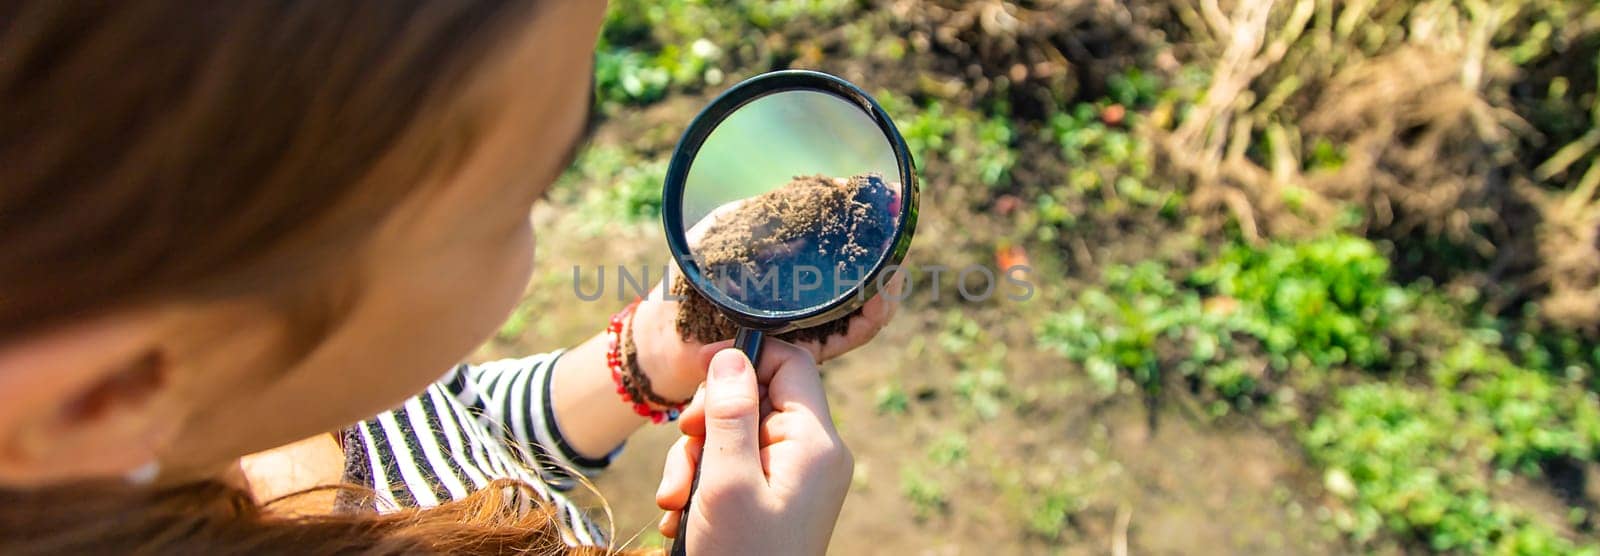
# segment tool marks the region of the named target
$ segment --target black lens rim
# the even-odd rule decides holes
[[[833,75],[809,70],[783,70],[758,75],[735,85],[717,97],[695,116],[674,149],[663,186],[662,221],[669,249],[679,269],[693,288],[721,309],[730,320],[743,327],[775,333],[822,324],[842,317],[859,307],[878,293],[879,281],[885,271],[899,267],[910,245],[918,216],[920,189],[914,170],[913,159],[903,137],[888,115],[872,97],[851,83]],[[725,301],[726,296],[714,289],[691,256],[682,214],[683,196],[690,167],[703,143],[721,122],[743,105],[771,94],[796,90],[805,90],[829,93],[861,108],[874,122],[893,148],[904,189],[901,196],[901,219],[895,233],[894,243],[850,291],[826,304],[809,310],[770,315],[748,313]]]

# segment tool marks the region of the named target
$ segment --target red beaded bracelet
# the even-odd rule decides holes
[[[622,342],[625,325],[627,333],[632,334],[632,316],[642,299],[637,299],[626,307],[612,316],[607,329],[609,344],[606,360],[616,387],[616,391],[625,403],[629,403],[636,414],[648,418],[655,424],[677,420],[683,405],[669,407],[665,410],[655,410],[645,401],[643,393],[633,391],[634,382],[626,371],[622,353]],[[629,371],[638,372],[637,364],[629,366]]]

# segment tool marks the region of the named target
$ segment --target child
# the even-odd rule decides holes
[[[218,2],[171,0],[88,6],[66,0],[32,0],[0,4],[0,553],[603,553],[612,537],[560,494],[602,468],[630,433],[681,408],[684,437],[672,450],[658,495],[664,535],[687,534],[691,554],[822,553],[849,482],[851,459],[832,426],[815,364],[868,341],[894,312],[887,298],[874,298],[845,334],[805,347],[770,340],[758,366],[732,350],[683,342],[675,333],[676,306],[655,296],[619,312],[613,328],[570,350],[478,366],[457,365],[512,309],[529,277],[533,248],[528,212],[580,146],[590,103],[591,53],[604,5],[585,1]],[[705,467],[686,532],[675,530],[696,465]]]

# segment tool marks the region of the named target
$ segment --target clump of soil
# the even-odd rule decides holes
[[[821,176],[798,176],[784,186],[745,201],[731,212],[717,217],[693,247],[701,269],[723,292],[754,307],[779,311],[795,311],[830,300],[850,288],[850,282],[863,278],[889,246],[896,225],[897,193],[876,174],[863,174],[846,179]],[[671,293],[681,298],[676,328],[683,339],[707,343],[733,338],[737,328],[711,302],[694,290],[682,275],[675,278]],[[862,311],[859,307],[845,317],[813,327],[795,330],[776,336],[789,342],[819,341],[846,331],[849,319]]]

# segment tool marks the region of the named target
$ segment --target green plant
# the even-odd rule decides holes
[[[612,105],[634,105],[655,102],[674,89],[689,90],[722,83],[729,73],[768,64],[773,54],[745,46],[738,48],[738,54],[724,50],[739,45],[763,45],[768,31],[802,18],[825,23],[842,17],[854,7],[854,0],[785,0],[775,1],[737,0],[730,2],[617,0],[610,3],[597,47],[595,76],[596,99],[607,113]]]
[[[653,65],[653,59],[646,54],[632,49],[602,49],[596,53],[594,76],[596,88],[596,101],[603,103],[646,103],[656,101],[662,97],[671,83],[671,73],[666,69]]]
[[[900,489],[903,496],[912,503],[915,512],[918,517],[923,519],[943,513],[948,508],[948,497],[943,486],[935,480],[911,467],[903,467],[901,471],[900,484]]]
[[[948,153],[950,165],[957,168],[972,168],[978,181],[986,186],[995,187],[1009,182],[1011,168],[1017,163],[1017,155],[1012,146],[1014,135],[1010,121],[1001,117],[994,116],[979,120],[964,119],[958,121],[957,134],[975,136],[970,139],[962,137]]]
[[[995,341],[983,328],[981,324],[960,310],[947,311],[944,317],[944,326],[937,337],[937,344],[942,351],[960,363],[952,388],[958,399],[965,403],[965,408],[982,419],[991,419],[997,416],[1002,408],[1002,403],[1009,395],[1004,367],[1005,346]]]
[[[1082,364],[1092,381],[1107,395],[1115,392],[1119,373],[1126,373],[1134,383],[1152,392],[1160,387],[1163,366],[1162,347],[1171,346],[1186,353],[1183,359],[1196,358],[1208,361],[1218,356],[1216,347],[1227,342],[1217,329],[1214,321],[1202,311],[1199,297],[1193,291],[1183,290],[1166,276],[1166,268],[1152,261],[1130,267],[1114,266],[1105,271],[1101,280],[1104,288],[1091,288],[1080,291],[1070,309],[1047,316],[1037,332],[1043,344]],[[1201,348],[1191,350],[1188,342]]]
[[[1345,364],[1374,369],[1403,366],[1391,360],[1392,346],[1417,295],[1390,282],[1387,261],[1370,241],[1350,236],[1334,236],[1305,242],[1231,246],[1179,284],[1168,277],[1169,269],[1153,262],[1107,268],[1100,284],[1080,291],[1069,309],[1047,316],[1037,331],[1043,343],[1082,365],[1093,382],[1110,395],[1122,373],[1149,392],[1159,388],[1165,368],[1198,380],[1216,398],[1243,405],[1260,397],[1265,368],[1249,359],[1250,351],[1241,348],[1240,339],[1253,339],[1261,346],[1272,370],[1320,372]]]
[[[1600,341],[1580,332],[1551,326],[1541,315],[1537,305],[1530,304],[1526,309],[1522,318],[1515,322],[1517,329],[1513,332],[1506,330],[1505,336],[1510,336],[1508,351],[1514,354],[1521,365],[1535,369],[1544,369],[1556,375],[1576,381],[1587,382],[1591,389],[1600,389],[1600,373],[1595,372],[1600,368]]]
[[[1026,515],[1026,529],[1030,533],[1049,540],[1058,540],[1071,517],[1084,508],[1084,503],[1080,495],[1070,489],[1055,486],[1036,493]]]
[[[725,10],[714,10],[698,2],[676,1],[647,3],[636,0],[621,0],[610,3],[596,52],[595,73],[596,99],[603,108],[610,104],[642,104],[660,100],[672,85],[693,86],[720,80],[719,73],[709,73],[711,63],[720,60],[722,53],[716,42],[706,38],[706,31],[718,31],[736,27],[735,14]],[[723,39],[729,35],[713,32],[711,36]]]
[[[1295,244],[1276,243],[1260,248],[1238,245],[1225,249],[1222,255],[1190,276],[1189,281],[1238,303],[1229,316],[1228,328],[1246,333],[1261,341],[1277,369],[1323,367],[1347,363],[1362,368],[1379,368],[1388,365],[1391,353],[1390,326],[1411,304],[1411,295],[1388,280],[1388,261],[1369,240],[1350,236],[1337,235]]]
[[[1446,352],[1431,371],[1438,391],[1450,393],[1448,397],[1464,419],[1482,419],[1484,429],[1493,436],[1483,444],[1492,454],[1497,465],[1537,475],[1540,463],[1560,458],[1584,461],[1600,456],[1600,397],[1578,384],[1571,384],[1549,374],[1516,365],[1499,348],[1469,337]]]
[[[1056,544],[1064,540],[1073,525],[1073,518],[1089,506],[1087,496],[1102,479],[1101,473],[1092,468],[1075,469],[1009,465],[990,466],[990,480],[1005,502],[1005,506],[988,511],[1006,511],[1008,519],[1013,519],[1021,525],[1021,533]]]
[[[556,184],[554,196],[587,216],[581,220],[588,233],[596,233],[618,223],[638,223],[659,218],[661,207],[661,184],[665,178],[667,161],[663,159],[640,159],[636,153],[619,147],[598,146],[584,150],[573,165]]]
[[[1182,189],[1161,185],[1155,176],[1152,144],[1131,129],[1141,116],[1125,105],[1102,101],[1097,103],[1081,103],[1052,115],[1045,130],[1046,137],[1059,147],[1065,166],[1065,183],[1042,191],[1041,195],[1059,204],[1071,199],[1083,199],[1094,204],[1097,212],[1112,217],[1122,217],[1143,209],[1155,209],[1162,217],[1177,218],[1184,196]],[[1060,231],[1048,224],[1059,219],[1040,214],[1039,240],[1054,241]],[[1124,91],[1120,94],[1140,97],[1142,93]]]
[[[909,399],[904,390],[898,383],[892,383],[881,385],[875,394],[875,406],[877,413],[881,415],[885,414],[904,415],[909,411]]]
[[[1335,524],[1359,542],[1372,542],[1383,530],[1419,537],[1431,550],[1470,553],[1537,554],[1595,553],[1593,546],[1581,550],[1519,508],[1494,499],[1481,471],[1491,457],[1477,448],[1500,437],[1476,407],[1441,390],[1425,391],[1387,383],[1358,385],[1340,392],[1332,407],[1305,432],[1302,438],[1312,458],[1328,469],[1330,491],[1345,499],[1351,508],[1335,517]]]
[[[804,17],[826,21],[840,16],[856,4],[856,0],[745,0],[738,3],[744,11],[745,19],[754,25],[765,28],[771,28],[795,19]]]
[[[1155,75],[1144,71],[1137,67],[1133,67],[1122,73],[1112,75],[1107,78],[1106,85],[1109,99],[1127,108],[1145,108],[1156,102],[1162,94],[1165,85],[1161,79]]]
[[[985,367],[976,369],[968,369],[959,373],[955,379],[953,388],[958,398],[966,403],[966,407],[980,418],[985,420],[997,417],[1002,409],[1002,403],[1008,396],[1005,373],[997,367]]]
[[[931,101],[919,107],[909,100],[890,91],[882,91],[877,96],[880,103],[900,124],[900,130],[919,170],[934,164],[950,169],[953,173],[954,185],[961,186],[981,184],[991,189],[1009,184],[1011,171],[1019,159],[1014,146],[1018,135],[1009,119],[998,115],[985,115],[963,108],[951,108],[939,101]]]
[[[965,465],[969,454],[968,442],[965,436],[959,432],[951,431],[942,435],[932,443],[928,449],[928,458],[935,464],[945,468],[959,468]]]

